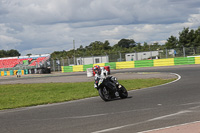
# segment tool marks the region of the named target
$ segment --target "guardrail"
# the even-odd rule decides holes
[[[51,73],[50,68],[33,68],[31,69],[17,70],[10,70],[4,71],[0,71],[0,76],[6,76],[17,75],[21,75],[34,74],[38,74]]]
[[[87,68],[91,68],[96,65],[103,66],[110,66],[110,69],[120,69],[131,68],[148,67],[168,66],[185,65],[196,64],[200,64],[200,57],[198,56],[196,57],[188,57],[172,58],[164,59],[146,60],[133,61],[117,62],[104,63],[94,64],[84,65],[66,66],[62,66],[62,72],[70,72],[87,71]]]
[[[18,71],[19,72],[21,76],[22,75],[28,74],[28,69],[24,69],[26,70],[16,70],[2,71],[0,72],[1,76],[6,76],[17,75]]]
[[[95,66],[95,65],[104,66],[110,66],[110,69],[122,69],[131,68],[148,67],[166,66],[184,65],[196,64],[200,64],[200,56],[195,56],[197,57],[188,57],[172,58],[164,59],[146,60],[133,61],[115,62],[103,63],[84,65],[64,66],[61,67],[62,71],[63,72],[80,72],[87,71],[88,68],[91,68]],[[29,71],[31,70],[27,69],[23,69],[25,70],[14,70],[4,71],[0,71],[0,75],[3,76],[17,75],[17,72],[20,71],[21,75],[31,74],[34,73]]]

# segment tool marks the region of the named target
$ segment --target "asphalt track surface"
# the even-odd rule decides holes
[[[100,99],[100,97],[95,97],[76,101],[45,105],[9,110],[0,111],[0,133],[124,133],[122,132],[131,133],[142,132],[150,130],[173,126],[193,122],[200,121],[200,70],[200,65],[192,65],[188,66],[159,67],[149,68],[128,69],[119,70],[119,72],[154,72],[175,73],[179,75],[179,80],[169,84],[133,91],[129,91],[129,98],[121,100],[120,99],[109,102],[105,102]],[[115,73],[118,73],[116,70]]]

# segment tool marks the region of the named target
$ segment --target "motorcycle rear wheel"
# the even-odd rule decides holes
[[[120,98],[124,99],[128,97],[128,93],[126,89],[123,85],[119,85],[119,94]]]
[[[103,88],[99,88],[98,91],[101,98],[105,101],[111,101],[111,95],[110,97],[109,93],[105,87]]]

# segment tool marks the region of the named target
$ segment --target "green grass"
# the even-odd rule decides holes
[[[32,84],[25,84],[5,85],[1,85],[0,88],[0,110],[4,109],[8,109],[22,107],[53,103],[67,101],[86,98],[89,97],[98,96],[98,94],[97,90],[93,88],[93,82],[84,82],[80,83],[54,83]],[[168,80],[160,79],[132,79],[130,80],[120,80],[118,81],[128,89],[126,90],[130,90],[144,88],[158,85],[162,84],[167,83],[174,80],[175,79],[166,79]]]

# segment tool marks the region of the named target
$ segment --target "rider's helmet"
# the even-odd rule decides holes
[[[99,65],[95,65],[97,66],[94,66],[94,71],[95,73],[100,75],[101,74],[101,70]]]

